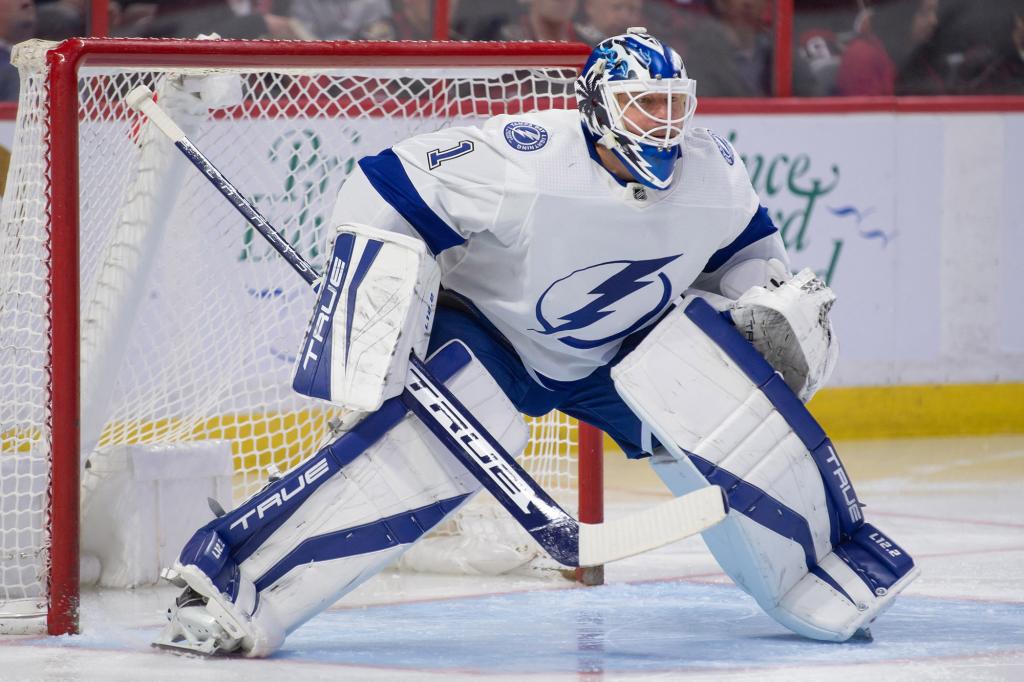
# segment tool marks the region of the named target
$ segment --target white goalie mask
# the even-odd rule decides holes
[[[611,150],[640,183],[655,189],[666,189],[671,183],[676,160],[679,156],[685,129],[697,105],[695,81],[687,77],[681,58],[671,47],[649,35],[641,28],[630,28],[627,33],[604,40],[594,49],[576,82],[578,104],[585,130],[593,137],[593,141]]]

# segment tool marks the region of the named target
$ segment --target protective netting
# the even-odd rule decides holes
[[[48,210],[46,171],[48,148],[43,145],[45,125],[41,74],[24,75],[25,104],[20,104],[0,223],[0,371],[0,613],[16,618],[45,613],[48,534],[46,529],[48,504],[50,418],[49,403],[47,274],[50,249],[47,225]]]
[[[459,68],[264,70],[85,68],[79,69],[81,413],[82,456],[120,444],[160,444],[212,439],[230,441],[234,460],[234,498],[236,502],[266,482],[268,466],[288,470],[324,441],[333,412],[294,394],[290,388],[293,363],[314,301],[307,286],[170,144],[120,102],[136,85],[147,85],[190,137],[312,264],[322,267],[335,195],[357,160],[411,134],[478,121],[488,115],[570,105],[572,72],[556,69]],[[48,270],[50,247],[49,136],[73,133],[49,129],[42,59],[23,65],[17,131],[0,226],[0,617],[45,612],[45,578],[49,543],[46,519],[50,451]],[[575,485],[575,430],[564,417],[555,416],[533,422],[535,437],[522,462],[540,483],[570,506]],[[506,569],[535,555],[513,525],[487,510],[484,493],[442,536],[461,539],[469,529],[489,551],[506,536],[519,559],[497,561]],[[496,562],[467,560],[470,571]],[[428,559],[423,566],[436,569],[447,562]]]

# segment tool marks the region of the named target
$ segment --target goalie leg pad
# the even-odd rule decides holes
[[[184,549],[174,570],[195,590],[210,600],[206,607],[248,656],[266,656],[280,646],[287,634],[394,561],[417,540],[480,489],[477,481],[396,398],[292,471],[226,515],[201,528]],[[437,352],[428,365],[509,452],[520,453],[530,436],[525,422],[480,363],[457,341]],[[462,368],[447,365],[468,360]]]
[[[917,574],[913,560],[898,546],[862,520],[860,504],[832,444],[792,391],[743,337],[704,301],[696,299],[670,313],[646,339],[611,372],[618,392],[665,446],[650,459],[654,470],[677,496],[710,484],[722,486],[732,508],[726,520],[704,533],[705,541],[723,569],[773,617],[797,633],[817,639],[843,641],[875,619]]]

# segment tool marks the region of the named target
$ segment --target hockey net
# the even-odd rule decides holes
[[[291,393],[291,371],[313,302],[307,287],[173,147],[120,102],[137,85],[149,86],[189,136],[312,264],[322,266],[335,195],[357,160],[411,134],[480,121],[488,115],[572,106],[572,79],[586,52],[576,45],[292,43],[217,41],[79,40],[18,46],[22,87],[0,231],[0,620],[47,616],[51,633],[76,629],[79,464],[130,443],[174,454],[174,443],[217,442],[230,447],[234,504],[265,484],[270,469],[288,470],[324,443],[333,412]],[[434,537],[440,553],[410,555],[410,564],[429,570],[489,572],[543,559],[534,544],[483,495]],[[521,461],[543,486],[575,513],[578,492],[577,425],[560,414],[532,422],[534,438]]]

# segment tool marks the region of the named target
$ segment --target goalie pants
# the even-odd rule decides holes
[[[491,323],[460,300],[452,301],[450,292],[445,292],[438,307],[429,345],[428,356],[453,339],[463,342],[484,366],[518,410],[530,416],[541,416],[555,409],[598,428],[613,438],[630,459],[645,458],[659,445],[619,396],[610,377],[610,369],[636,347],[653,327],[641,330],[626,338],[617,354],[610,363],[599,368],[586,378],[572,382],[558,382],[546,378],[542,379],[547,386],[540,384],[526,368],[510,344]]]

